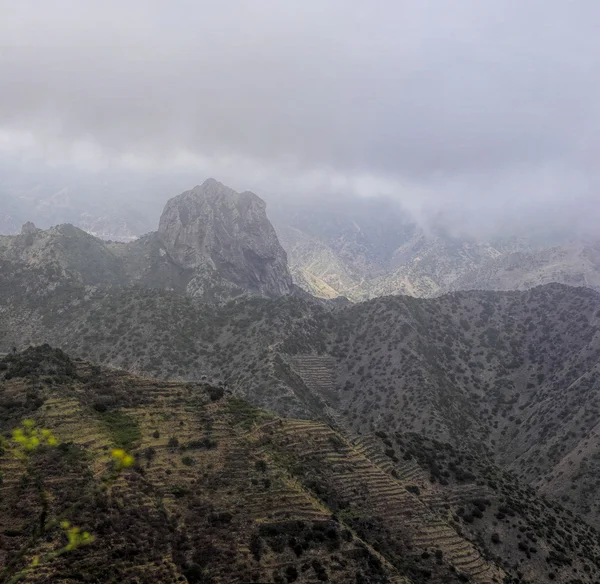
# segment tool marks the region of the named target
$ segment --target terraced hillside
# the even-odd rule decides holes
[[[35,449],[26,462],[12,458],[7,448],[0,459],[2,474],[0,509],[0,582],[7,582],[38,554],[42,563],[24,575],[23,582],[274,582],[444,583],[449,582],[594,582],[600,573],[599,533],[574,521],[558,506],[549,504],[494,466],[470,457],[464,468],[446,474],[442,463],[462,456],[446,445],[427,443],[411,435],[361,437],[355,440],[323,422],[279,418],[211,385],[156,381],[96,367],[45,346],[10,355],[0,362],[0,423],[4,435],[26,417],[54,433],[61,445]],[[66,539],[55,519],[66,520],[92,533],[95,541],[44,562],[45,555],[65,546]],[[117,475],[111,474],[110,451],[119,446],[136,456],[135,465]],[[437,459],[444,479],[431,483],[432,459]]]
[[[2,381],[3,430],[14,427],[23,416],[31,417],[41,426],[53,430],[62,445],[34,453],[29,468],[11,459],[7,450],[0,463],[3,471],[0,564],[6,569],[0,578],[3,582],[35,555],[62,545],[60,530],[51,523],[40,533],[36,529],[44,513],[34,479],[42,475],[50,506],[44,517],[58,516],[89,530],[97,538],[93,544],[61,556],[31,572],[24,581],[35,582],[115,581],[124,582],[310,582],[320,580],[336,582],[407,582],[395,568],[338,521],[333,520],[329,509],[260,448],[260,435],[277,419],[236,399],[225,397],[222,389],[205,385],[186,385],[153,381],[114,371],[105,372],[79,361],[67,372],[59,370],[65,356],[44,348],[7,358],[7,381]],[[136,465],[106,489],[98,488],[108,477],[110,447],[124,447],[136,456]]]
[[[336,361],[332,356],[324,355],[296,355],[290,359],[293,370],[296,371],[308,388],[315,392],[327,400],[327,402],[337,404],[336,377]]]

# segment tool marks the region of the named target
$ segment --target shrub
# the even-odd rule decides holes
[[[288,566],[285,571],[285,576],[288,583],[291,583],[296,581],[298,577],[298,570],[293,566]]]
[[[129,449],[140,439],[141,435],[139,427],[136,421],[128,415],[118,411],[106,411],[100,414],[100,420],[108,431],[114,444],[118,447],[125,449]]]
[[[176,498],[180,498],[184,496],[188,493],[188,489],[185,487],[181,485],[174,485],[172,488],[171,492]]]
[[[200,440],[194,440],[189,442],[184,448],[191,449],[197,449],[204,448],[209,449],[216,448],[218,442],[207,437]]]
[[[209,397],[213,402],[216,401],[220,400],[224,395],[224,388],[220,387],[213,387],[211,386],[208,390]]]
[[[267,468],[267,465],[265,461],[263,460],[257,460],[255,464],[255,467],[257,471],[262,472],[266,472]]]

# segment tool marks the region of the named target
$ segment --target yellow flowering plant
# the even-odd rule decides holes
[[[33,472],[30,455],[41,446],[53,447],[58,446],[59,442],[50,430],[38,427],[33,419],[24,419],[20,426],[12,431],[10,440],[6,440],[0,435],[0,447],[7,449],[15,456],[23,460],[27,463],[28,472]],[[54,551],[42,556],[35,556],[26,567],[15,574],[7,567],[0,574],[0,581],[9,584],[15,584],[22,579],[25,575],[54,558],[95,541],[95,537],[87,531],[83,531],[80,527],[72,525],[69,521],[56,518],[42,527],[42,532],[53,526],[59,525],[68,539],[66,545]],[[112,480],[114,480],[122,470],[135,464],[135,458],[121,448],[115,448],[111,450],[112,467]],[[40,491],[43,507],[47,507],[47,496],[41,480],[42,487]],[[3,576],[8,576],[9,580],[5,580]]]
[[[50,430],[42,428],[38,428],[33,420],[29,419],[25,419],[22,423],[21,427],[17,428],[12,431],[12,440],[16,445],[19,450],[23,453],[27,453],[32,451],[42,445],[53,446],[58,446],[58,441]]]
[[[116,448],[111,451],[111,455],[116,469],[119,470],[132,466],[135,462],[134,457],[126,452],[125,450],[120,448]]]
[[[70,551],[75,549],[78,547],[92,543],[95,539],[93,535],[86,531],[82,532],[79,527],[73,526],[67,521],[62,521],[60,525],[67,535],[68,541],[67,545],[64,547],[62,551]]]

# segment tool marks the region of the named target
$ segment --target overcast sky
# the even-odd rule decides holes
[[[0,158],[97,170],[125,167],[140,172],[197,172],[199,183],[209,174],[239,189],[249,188],[267,196],[277,192],[299,196],[330,192],[393,196],[417,212],[435,210],[461,228],[509,226],[516,221],[555,221],[577,229],[600,220],[600,3],[596,0],[369,0],[250,0],[186,1],[0,0]]]

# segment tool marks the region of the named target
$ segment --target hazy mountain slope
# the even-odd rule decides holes
[[[420,233],[398,248],[394,253],[387,273],[373,280],[363,283],[363,287],[368,291],[369,298],[394,294],[406,294],[418,297],[429,297],[438,296],[451,289],[469,289],[453,283],[490,259],[500,256],[501,252],[490,243],[431,236]]]
[[[9,164],[4,158],[0,163],[0,202],[3,210],[7,208],[12,210],[12,222],[0,214],[0,234],[18,234],[22,224],[29,220],[44,229],[61,224],[72,224],[98,237],[111,240],[130,241],[155,227],[167,193],[178,192],[180,184],[186,185],[185,180],[175,185],[170,181],[166,184],[158,176],[145,180],[112,169],[106,172],[88,173],[58,167],[44,168],[34,165]]]
[[[4,213],[0,220],[0,234],[18,234],[22,224],[29,221],[46,229],[56,225],[68,223],[76,226],[95,236],[107,240],[130,241],[149,231],[152,225],[152,217],[147,215],[143,199],[126,203],[110,192],[90,197],[78,196],[66,188],[54,192],[42,192],[30,191],[13,196],[0,194],[0,202]]]
[[[437,226],[423,231],[400,206],[389,200],[333,197],[320,199],[280,201],[272,206],[269,212],[289,257],[290,269],[296,283],[316,296],[330,298],[337,294],[357,301],[393,294],[407,294],[418,297],[434,297],[450,291],[474,289],[505,290],[523,289],[554,282],[572,285],[585,285],[600,290],[600,264],[598,260],[598,244],[569,243],[563,234],[528,237],[495,238],[489,241],[479,238],[458,237]]]
[[[398,247],[384,271],[378,266],[376,272],[350,272],[348,267],[335,251],[318,239],[288,228],[279,228],[284,246],[289,252],[290,268],[296,283],[317,296],[331,298],[335,294],[345,296],[355,301],[389,295],[406,294],[417,297],[434,297],[455,290],[485,289],[490,290],[523,290],[550,283],[559,283],[577,286],[581,285],[600,290],[600,268],[598,244],[566,244],[562,246],[544,247],[532,243],[524,246],[522,242],[514,247],[508,242],[484,242],[418,234]]]
[[[278,234],[282,244],[287,253],[291,272],[295,283],[318,297],[327,298],[333,298],[343,294],[356,300],[358,298],[351,292],[356,289],[359,297],[362,293],[359,276],[350,272],[351,268],[344,263],[334,250],[329,247],[318,238],[307,234],[293,227],[278,227]]]
[[[22,224],[28,220],[23,206],[16,200],[12,197],[6,194],[0,193],[0,208],[2,209],[2,213],[0,216],[0,234],[7,234],[18,233]]]
[[[417,229],[409,214],[393,201],[383,198],[365,198],[349,196],[325,197],[317,198],[291,198],[275,200],[269,205],[269,216],[277,228],[292,228],[320,241],[335,253],[348,268],[353,273],[372,277],[386,270],[395,251],[401,243],[408,241]]]
[[[353,300],[367,299],[370,282],[388,271],[396,249],[415,235],[416,227],[405,211],[393,202],[384,198],[370,199],[346,196],[315,199],[290,199],[274,200],[269,209],[269,215],[272,219],[289,258],[290,268],[296,283],[317,296],[344,295]]]
[[[331,427],[318,422],[280,419],[224,392],[222,388],[201,383],[187,384],[149,380],[71,360],[48,347],[41,347],[0,360],[0,428],[5,433],[26,416],[54,432],[62,446],[35,450],[27,467],[4,454],[0,459],[3,475],[0,521],[3,541],[0,551],[4,579],[42,550],[45,554],[64,545],[65,539],[53,518],[60,517],[91,532],[97,538],[92,544],[67,553],[29,573],[25,582],[72,582],[93,579],[146,582],[226,582],[444,583],[459,582],[594,582],[600,571],[598,532],[574,520],[557,505],[549,504],[493,465],[440,444],[409,435],[366,437],[352,441]],[[136,457],[136,464],[111,483],[109,448],[123,446]],[[34,477],[43,481],[49,502],[44,513]],[[432,484],[427,477],[434,471],[445,481]],[[43,534],[35,527],[41,523],[46,526]]]
[[[573,244],[566,246],[548,248],[530,252],[519,252],[506,254],[495,258],[468,272],[456,280],[453,286],[457,289],[493,289],[497,290],[526,289],[538,285],[556,282],[577,286],[587,286],[600,291],[600,246],[596,244]]]

